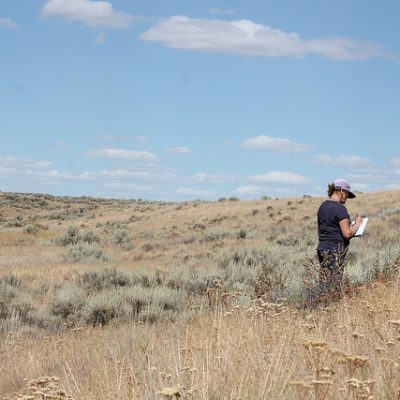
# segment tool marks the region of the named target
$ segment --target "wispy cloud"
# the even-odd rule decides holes
[[[194,188],[177,188],[175,192],[177,194],[190,196],[205,197],[210,197],[215,195],[216,194],[212,191],[208,190],[202,190]]]
[[[262,175],[252,176],[249,177],[250,180],[256,182],[263,183],[286,184],[302,184],[308,182],[308,179],[301,175],[290,172],[284,171],[271,171]]]
[[[77,174],[73,174],[68,172],[62,172],[52,167],[52,162],[46,161],[36,161],[29,159],[24,159],[13,157],[0,157],[0,176],[6,178],[19,180],[24,179],[28,179],[32,184],[32,181],[39,182],[46,180],[46,181],[73,180],[86,180],[94,178],[90,173],[85,172]]]
[[[365,169],[372,170],[376,168],[372,164],[369,159],[358,156],[341,156],[335,157],[328,155],[319,155],[321,156],[316,156],[312,158],[313,161],[321,165],[341,167],[344,168],[360,169],[367,170]]]
[[[122,179],[133,179],[145,181],[172,181],[177,179],[176,175],[172,173],[168,172],[164,172],[160,173],[158,172],[140,171],[124,169],[116,169],[112,170],[103,170],[100,174],[101,176],[109,178]]]
[[[88,156],[93,158],[108,159],[122,160],[141,161],[154,161],[157,159],[156,155],[150,152],[146,151],[135,151],[123,149],[103,149],[101,150],[95,150],[88,152]]]
[[[285,138],[279,138],[262,135],[256,137],[248,139],[242,142],[241,146],[246,149],[259,150],[270,150],[284,152],[300,152],[307,151],[311,150],[311,146],[305,144],[301,144],[295,143]]]
[[[114,189],[123,189],[124,191],[129,190],[139,191],[144,192],[149,192],[153,190],[153,187],[140,185],[129,183],[108,182],[105,182],[103,185],[104,187]]]
[[[8,29],[16,29],[18,26],[14,21],[9,18],[0,18],[0,27],[2,27]]]
[[[95,136],[95,139],[99,141],[110,142],[134,141],[142,143],[147,141],[148,139],[146,136],[140,135],[137,136],[123,135],[103,134]]]
[[[94,138],[99,141],[112,142],[128,141],[129,140],[129,136],[127,135],[115,135],[101,134],[103,135],[98,135]]]
[[[389,160],[390,164],[397,168],[400,168],[400,158],[394,158]]]
[[[333,60],[361,60],[373,57],[389,58],[399,60],[399,55],[390,52],[378,44],[340,37],[324,38],[318,38],[304,41],[298,33],[290,33],[252,22],[248,20],[227,21],[206,19],[194,19],[183,16],[174,16],[161,21],[142,34],[139,38],[143,40],[160,42],[172,48],[191,50],[219,52],[253,56],[302,58],[314,54]]]
[[[167,153],[174,154],[189,154],[191,151],[189,147],[182,146],[178,146],[176,147],[168,147],[165,149]]]
[[[29,159],[25,159],[9,156],[11,157],[0,157],[0,167],[6,168],[21,169],[28,169],[26,170],[32,169],[36,170],[37,169],[44,169],[49,168],[53,163],[49,161],[37,161]]]
[[[215,7],[210,7],[208,10],[209,13],[215,15],[232,15],[234,14],[234,10],[230,9],[226,9],[226,10]]]
[[[252,196],[259,195],[264,192],[262,188],[258,186],[250,185],[244,185],[246,186],[241,186],[235,189],[232,193],[234,194],[248,196]]]
[[[97,34],[95,38],[95,40],[94,38],[96,44],[101,44],[105,43],[106,39],[106,35],[103,31],[102,33]]]
[[[48,0],[42,9],[42,15],[47,18],[52,17],[62,18],[69,21],[78,21],[89,27],[118,28],[128,28],[133,24],[135,17],[125,13],[114,11],[111,3],[107,1],[77,0]]]
[[[208,173],[200,172],[198,173],[197,173],[193,176],[193,180],[197,183],[210,184],[219,184],[233,182],[237,176],[233,175],[212,174]]]

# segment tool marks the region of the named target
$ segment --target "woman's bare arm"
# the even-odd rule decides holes
[[[361,217],[357,216],[354,224],[350,225],[348,219],[346,218],[340,221],[339,224],[341,231],[343,237],[347,240],[353,237],[356,233],[360,225],[361,225],[362,219]]]

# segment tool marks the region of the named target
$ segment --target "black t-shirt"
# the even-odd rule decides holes
[[[339,222],[346,218],[350,220],[346,207],[342,204],[335,201],[327,200],[321,204],[317,214],[318,220],[318,228],[319,242],[317,250],[335,250],[339,248],[344,248],[348,246],[350,240],[346,240],[342,235]]]

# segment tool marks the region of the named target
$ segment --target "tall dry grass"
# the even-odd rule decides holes
[[[350,286],[363,284],[357,289],[313,307],[300,307],[315,284],[316,209],[323,198],[206,203],[171,203],[125,202],[84,198],[77,199],[0,193],[1,214],[0,229],[0,398],[9,399],[174,399],[395,399],[400,397],[400,357],[399,256],[399,192],[363,194],[347,205],[351,214],[357,212],[370,216],[366,236],[352,241],[345,278]],[[64,240],[69,231],[79,233],[77,244]],[[94,250],[93,245],[101,249],[102,258]],[[92,237],[94,243],[83,240]]]
[[[187,321],[181,320],[174,323],[157,323],[150,325],[121,325],[73,330],[60,335],[20,341],[18,336],[10,335],[2,344],[0,391],[4,398],[15,398],[24,393],[25,382],[42,376],[57,377],[59,388],[75,399],[157,399],[164,398],[225,399],[397,399],[400,392],[400,331],[400,308],[398,281],[386,285],[380,284],[324,307],[313,310],[300,310],[280,304],[255,303],[247,311],[235,309],[215,312]]]

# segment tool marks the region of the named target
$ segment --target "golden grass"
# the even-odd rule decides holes
[[[303,309],[288,305],[284,300],[274,304],[262,299],[254,300],[249,308],[230,307],[229,302],[219,302],[211,312],[179,318],[173,322],[160,321],[153,324],[112,324],[102,327],[82,327],[55,334],[23,326],[16,314],[9,334],[0,338],[0,399],[173,399],[397,399],[400,395],[400,306],[398,280],[396,276],[391,282],[374,284],[344,296],[326,305],[311,309]],[[243,248],[271,248],[273,257],[282,257],[292,266],[298,256],[304,258],[314,253],[316,242],[315,212],[323,198],[237,202],[172,204],[99,201],[95,210],[90,200],[48,199],[47,210],[70,211],[70,220],[49,220],[49,211],[40,207],[21,209],[17,197],[7,202],[4,194],[0,194],[3,205],[2,217],[11,220],[21,214],[24,220],[47,226],[35,235],[24,233],[23,228],[0,226],[0,277],[11,272],[36,284],[61,282],[80,269],[102,269],[105,264],[71,263],[62,260],[65,249],[54,242],[72,224],[83,230],[93,230],[101,235],[103,249],[114,265],[127,270],[139,268],[167,270],[177,265],[191,264],[197,268],[208,268],[219,256]],[[356,269],[365,264],[373,263],[375,258],[398,253],[398,192],[363,194],[347,205],[351,214],[357,212],[371,216],[365,237],[352,243],[353,260],[350,266]],[[132,221],[123,225],[133,237],[133,250],[124,250],[112,243],[113,223],[129,221],[130,216]],[[203,233],[216,231],[229,233],[224,238],[213,241],[201,241]],[[308,245],[294,241],[299,237],[311,240]],[[248,233],[242,240],[235,233],[242,229]],[[144,245],[151,243],[154,250],[146,251]]]
[[[59,378],[58,388],[75,399],[137,399],[164,398],[178,393],[182,398],[205,399],[345,399],[396,399],[399,393],[400,371],[399,361],[400,353],[399,329],[400,305],[397,286],[377,284],[372,290],[366,290],[354,297],[346,297],[328,308],[306,311],[285,307],[278,309],[255,307],[248,312],[235,309],[172,324],[113,326],[72,330],[62,335],[26,340],[20,340],[14,336],[6,338],[2,345],[0,393],[6,398],[13,399],[26,390],[26,382],[46,376]]]

